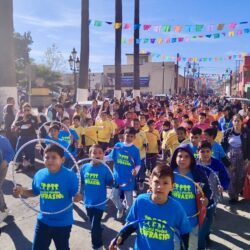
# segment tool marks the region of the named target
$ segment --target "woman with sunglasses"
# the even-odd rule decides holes
[[[30,104],[26,103],[22,106],[23,108],[23,114],[18,115],[17,119],[14,122],[12,126],[13,129],[18,131],[19,134],[17,142],[16,151],[18,151],[22,145],[23,145],[29,141],[34,139],[37,138],[36,130],[38,127],[38,118],[31,113],[31,108]],[[33,167],[35,162],[35,144],[32,143],[25,147],[19,155],[17,161],[19,164],[16,170],[20,170],[23,166],[28,167]]]

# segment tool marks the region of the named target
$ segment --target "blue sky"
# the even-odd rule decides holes
[[[15,30],[22,33],[26,31],[30,31],[34,41],[32,48],[31,56],[38,62],[44,62],[44,51],[54,43],[58,46],[66,61],[73,47],[79,52],[80,44],[81,0],[14,0],[14,24]],[[179,25],[206,24],[204,25],[223,23],[227,24],[233,22],[249,21],[248,28],[250,25],[250,15],[249,17],[250,4],[250,0],[157,0],[141,0],[141,19],[140,23],[145,24],[159,25],[164,24]],[[241,52],[250,52],[250,33],[239,37],[215,39],[171,44],[157,45],[141,45],[141,49],[170,56],[176,55],[178,53],[184,57],[206,57],[225,56],[229,54],[237,54]],[[114,44],[115,30],[107,25],[100,28],[90,26],[90,67],[93,72],[102,72],[102,64],[114,64]],[[95,20],[110,21],[114,21],[115,15],[115,0],[90,0],[90,19]],[[200,63],[201,73],[224,73],[227,68],[235,69],[235,61],[221,61],[223,62]],[[123,22],[133,23],[133,14],[134,0],[123,0]],[[133,45],[124,44],[122,48],[122,60],[125,65],[126,62],[125,53],[133,53]],[[141,31],[141,37],[167,37],[164,33],[147,32]],[[123,30],[123,36],[129,38],[133,36],[133,29],[129,30]],[[184,63],[181,63],[180,71],[183,71]],[[176,34],[170,33],[168,36],[176,37]],[[154,58],[154,62],[162,60]]]

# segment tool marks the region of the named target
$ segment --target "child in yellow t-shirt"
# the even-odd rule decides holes
[[[104,111],[102,111],[100,115],[100,119],[96,121],[96,126],[99,126],[103,127],[102,129],[98,129],[97,140],[98,138],[98,144],[102,147],[104,151],[109,147],[110,140],[113,135],[114,130],[114,126],[110,120],[108,120],[108,117],[106,112]]]
[[[162,160],[166,162],[167,158],[171,157],[170,156],[170,153],[168,149],[167,148],[166,141],[168,134],[171,130],[170,131],[171,123],[169,121],[165,121],[163,125],[162,138],[162,147],[161,145],[162,151]]]
[[[152,172],[152,171],[156,164],[157,158],[158,153],[159,155],[160,147],[160,136],[159,131],[155,129],[155,124],[154,120],[151,119],[147,121],[148,128],[149,128],[147,132],[146,133],[147,141],[149,142],[146,155],[146,164],[147,172]]]

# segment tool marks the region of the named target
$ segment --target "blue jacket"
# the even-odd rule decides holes
[[[0,150],[2,158],[0,163],[1,164],[3,160],[6,160],[8,163],[13,159],[14,155],[14,151],[9,141],[6,137],[0,135]]]
[[[206,165],[214,171],[218,173],[218,176],[222,186],[224,190],[227,190],[229,186],[230,180],[229,176],[227,172],[223,163],[222,163],[218,160],[212,157],[210,165]],[[205,169],[198,163],[197,164],[197,168],[200,168],[201,170]]]

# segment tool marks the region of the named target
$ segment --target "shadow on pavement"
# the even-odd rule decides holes
[[[5,220],[4,222],[8,223],[10,224],[8,224],[2,228],[2,233],[8,234],[15,246],[15,250],[24,250],[31,249],[32,247],[32,242],[31,242],[23,235],[22,231],[16,224],[13,216],[8,216]],[[1,237],[0,235],[0,239],[1,241]]]

